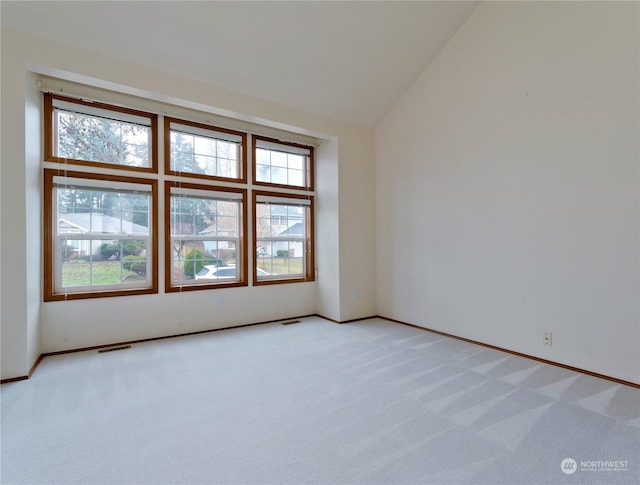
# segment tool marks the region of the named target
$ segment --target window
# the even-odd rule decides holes
[[[170,228],[167,232],[165,248],[166,260],[166,291],[176,291],[216,287],[247,286],[247,269],[244,244],[246,218],[244,201],[246,197],[246,191],[242,189],[172,182],[167,182],[165,186],[165,227]]]
[[[106,296],[116,296],[157,292],[156,251],[156,182],[144,179],[106,175],[98,176],[84,173],[53,170],[45,170],[45,231],[45,301]]]
[[[170,118],[165,118],[165,169],[168,174],[203,178],[220,179],[231,179],[242,182],[246,182],[246,135],[240,132],[212,127],[207,125]]]
[[[254,191],[254,230],[255,238],[254,281],[256,285],[263,284],[308,281],[314,281],[313,214],[313,196],[286,194],[271,192]]]
[[[313,147],[259,136],[253,136],[253,184],[273,187],[276,191],[253,191],[253,214],[255,243],[254,260],[254,284],[258,285],[278,283],[313,281],[315,277],[314,257],[313,184]],[[305,194],[295,193],[304,190]]]
[[[313,189],[313,147],[286,142],[254,135],[253,140],[254,151],[254,183],[260,185],[268,185],[280,187]]]
[[[173,292],[247,286],[310,281],[314,281],[313,146],[300,144],[104,103],[47,93],[43,95],[44,129],[44,300],[49,301],[158,293],[158,254],[164,254],[165,292]],[[252,137],[252,170],[247,169],[247,138]],[[163,147],[164,164],[158,167],[158,143]],[[163,223],[162,247],[158,247],[160,218]],[[164,194],[158,194],[158,184],[164,184]],[[167,106],[157,105],[157,112],[163,111]],[[158,133],[159,119],[164,129]],[[159,209],[158,201],[162,196],[164,201]],[[256,190],[268,185],[269,191]],[[192,112],[195,119],[203,113]],[[253,232],[247,229],[252,220]],[[254,174],[248,181],[248,171]]]
[[[145,112],[48,94],[44,95],[45,116],[44,122],[45,136],[45,159],[48,161],[70,163],[81,165],[106,166],[134,171],[157,171],[157,154],[153,138],[157,125],[157,116]]]

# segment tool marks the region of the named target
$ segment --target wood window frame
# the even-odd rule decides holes
[[[82,172],[72,172],[60,169],[48,169],[44,168],[44,193],[43,202],[44,217],[43,225],[44,241],[43,248],[44,284],[43,293],[45,302],[95,298],[151,294],[158,293],[158,182],[153,179],[139,178],[116,175],[98,174]],[[85,179],[89,181],[86,187],[90,187],[90,181],[95,180],[150,185],[151,203],[150,207],[152,212],[150,219],[152,227],[150,236],[152,253],[151,258],[151,286],[146,288],[130,288],[64,293],[56,292],[55,283],[57,258],[54,254],[57,221],[54,212],[54,180],[55,176],[60,176]]]
[[[43,101],[44,123],[44,160],[50,162],[64,163],[95,167],[103,167],[117,170],[121,170],[150,173],[158,173],[158,149],[157,145],[158,129],[158,116],[152,113],[108,104],[100,102],[87,101],[80,99],[45,92]],[[61,100],[69,103],[106,110],[116,113],[122,113],[147,118],[150,120],[150,126],[151,132],[149,141],[151,145],[149,167],[139,167],[115,164],[98,161],[92,161],[58,157],[55,152],[54,129],[54,123],[53,119],[54,113],[53,99]]]
[[[205,180],[230,182],[246,184],[247,180],[247,133],[220,127],[173,117],[164,117],[164,128],[163,133],[164,141],[164,166],[165,174],[169,175],[199,179]],[[201,129],[216,132],[226,133],[237,136],[242,138],[239,164],[239,177],[233,178],[177,171],[171,169],[171,123],[176,123]]]
[[[164,196],[164,216],[165,238],[164,242],[165,258],[165,292],[170,293],[174,292],[206,290],[248,286],[247,229],[248,225],[247,216],[248,212],[247,203],[247,190],[243,188],[200,184],[177,181],[165,181]],[[241,220],[239,226],[238,249],[241,253],[238,259],[240,266],[240,281],[226,282],[204,283],[185,285],[174,285],[172,279],[173,261],[171,227],[171,188],[191,189],[201,191],[208,191],[237,193],[242,194],[240,216]]]
[[[283,141],[277,139],[259,135],[252,135],[252,160],[253,168],[252,173],[253,185],[258,186],[270,187],[286,189],[303,190],[314,191],[314,156],[315,148],[312,146],[293,142]],[[279,145],[303,149],[308,149],[310,152],[305,169],[305,186],[300,186],[285,184],[278,184],[269,182],[259,181],[257,179],[256,160],[257,162],[256,152],[258,140]]]
[[[43,94],[43,211],[43,293],[45,302],[149,294],[158,294],[160,245],[164,244],[165,293],[315,281],[314,146],[221,127],[83,98],[77,96],[47,92]],[[147,262],[147,272],[152,272],[143,288],[113,288],[121,283],[117,282],[108,288],[95,291],[88,285],[73,292],[61,287],[62,258],[55,253],[60,244],[57,214],[53,213],[57,206],[54,197],[59,176],[87,180],[86,189],[92,189],[91,180],[119,183],[144,184],[150,188],[149,217],[151,232],[145,239],[152,252]],[[173,187],[201,191],[232,192],[241,195],[237,264],[239,279],[232,282],[214,280],[210,283],[187,284],[172,281],[173,259],[171,229],[171,193]],[[78,105],[78,113],[90,116],[109,118],[109,113],[113,113],[113,120],[146,126],[149,133],[149,167],[129,166],[95,160],[80,160],[58,156],[57,137],[55,121],[56,110],[60,109],[74,113],[73,105]],[[310,201],[305,210],[304,261],[304,275],[269,276],[259,280],[257,275],[256,198],[262,195],[290,199],[306,199]],[[171,169],[171,123],[184,125],[184,132],[189,133],[188,127],[210,132],[212,140],[217,138],[239,144],[238,178],[175,171]],[[256,151],[261,140],[277,146],[272,150],[286,152],[289,146],[292,153],[306,157],[303,186],[256,181]],[[163,162],[159,162],[159,144],[164,148]],[[251,135],[252,153],[248,153],[248,139]],[[97,239],[97,234],[88,234],[84,239]],[[298,234],[294,236],[295,241],[303,242]],[[288,170],[300,170],[292,165]],[[295,271],[295,267],[288,266],[288,270]],[[248,269],[253,260],[253,271]],[[248,166],[250,158],[254,168]],[[56,103],[58,99],[68,104]],[[234,135],[225,139],[224,134]]]
[[[315,236],[314,201],[315,197],[312,195],[296,194],[270,191],[256,190],[252,190],[252,199],[253,241],[254,246],[251,249],[253,256],[253,286],[294,283],[311,282],[315,281]],[[257,273],[258,263],[257,249],[256,246],[258,240],[257,233],[257,203],[258,196],[275,197],[282,199],[301,200],[310,200],[310,204],[307,208],[306,214],[305,235],[305,275],[301,276],[290,276],[284,275],[278,278],[258,279]]]

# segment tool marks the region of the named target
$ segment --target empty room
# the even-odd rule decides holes
[[[640,484],[640,2],[436,1],[1,1],[0,324],[0,483],[17,484]]]

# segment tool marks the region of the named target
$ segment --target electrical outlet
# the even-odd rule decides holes
[[[224,299],[223,297],[219,297],[217,301],[219,306],[224,304]]]
[[[552,346],[552,333],[550,332],[544,332],[543,335],[543,345],[546,346]]]
[[[354,290],[353,293],[353,299],[355,300],[359,300],[360,293],[359,290]]]

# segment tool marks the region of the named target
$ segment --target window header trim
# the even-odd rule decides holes
[[[256,202],[266,204],[273,204],[293,206],[311,206],[311,198],[295,198],[283,196],[260,195],[256,195]]]
[[[173,186],[175,187],[171,187],[171,195],[189,197],[217,200],[232,200],[236,201],[244,199],[243,193],[239,192],[223,191],[219,191],[215,189],[207,190]]]
[[[130,123],[147,127],[151,127],[153,115],[141,115],[135,114],[129,111],[123,111],[119,108],[115,107],[108,108],[96,102],[91,102],[83,100],[68,100],[56,96],[52,96],[52,105],[54,110],[58,110],[101,118]]]
[[[312,148],[304,147],[300,145],[284,144],[281,142],[267,141],[266,139],[256,136],[256,149],[262,149],[281,152],[291,154],[295,154],[309,157],[311,154]]]
[[[53,176],[53,183],[55,188],[68,188],[72,189],[77,187],[81,190],[94,189],[104,189],[112,191],[120,191],[144,193],[152,193],[151,181],[148,183],[135,183],[120,181],[112,181],[94,178],[61,176]]]
[[[242,144],[244,140],[243,134],[237,133],[233,133],[229,131],[224,131],[217,127],[212,126],[207,128],[203,125],[196,126],[194,123],[188,123],[169,118],[169,129],[173,132],[183,133],[189,135],[193,135],[216,139],[233,143]]]

